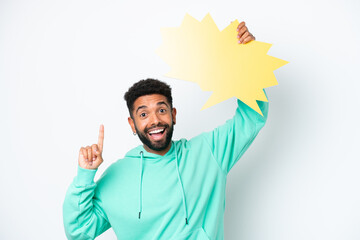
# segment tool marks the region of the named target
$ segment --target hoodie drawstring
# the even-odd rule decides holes
[[[183,208],[185,215],[185,223],[187,226],[188,222],[188,217],[186,201],[184,190],[180,174],[178,164],[178,160],[176,147],[174,144],[175,151],[176,163],[177,174],[179,185],[181,189],[182,196]],[[138,217],[140,220],[142,209],[142,190],[143,172],[143,151],[140,151],[141,158],[140,163],[140,182],[139,197],[140,195],[139,204],[139,213]]]
[[[138,217],[140,220],[142,208],[142,186],[143,170],[143,151],[140,152],[141,157],[140,164],[140,185],[139,192],[140,190],[139,197],[140,195],[139,206],[139,215]]]
[[[179,170],[178,164],[178,160],[176,146],[174,145],[175,150],[176,162],[176,166],[178,177],[178,182],[179,182],[182,194],[183,204],[183,208],[185,215],[185,222],[187,226],[188,223],[188,216],[187,211],[186,200],[183,186]]]

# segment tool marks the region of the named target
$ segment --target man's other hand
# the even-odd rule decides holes
[[[238,43],[241,44],[245,44],[253,40],[255,40],[255,37],[249,32],[247,27],[246,26],[244,21],[240,23],[237,28],[238,33],[237,37],[238,39]]]

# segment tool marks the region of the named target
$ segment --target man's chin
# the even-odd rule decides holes
[[[136,128],[139,137],[142,143],[148,147],[150,149],[154,151],[162,151],[168,148],[171,142],[172,137],[173,129],[172,127],[166,127],[162,137],[158,139],[154,139],[147,133],[139,133],[139,132]]]
[[[166,139],[164,140],[159,142],[159,141],[156,142],[150,141],[150,147],[148,144],[147,146],[151,149],[155,151],[161,151],[165,149],[169,146],[170,143],[166,144]]]

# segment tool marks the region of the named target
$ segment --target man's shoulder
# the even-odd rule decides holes
[[[190,150],[190,149],[198,146],[203,144],[205,139],[204,137],[206,133],[202,133],[189,139],[183,138],[180,139],[176,141],[174,141],[175,144],[178,149],[186,149]]]

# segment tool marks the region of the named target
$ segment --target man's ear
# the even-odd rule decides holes
[[[134,120],[130,117],[128,117],[128,122],[134,134],[135,132],[136,134],[136,130]]]
[[[176,123],[176,116],[177,112],[176,108],[172,108],[172,118],[174,126]]]

